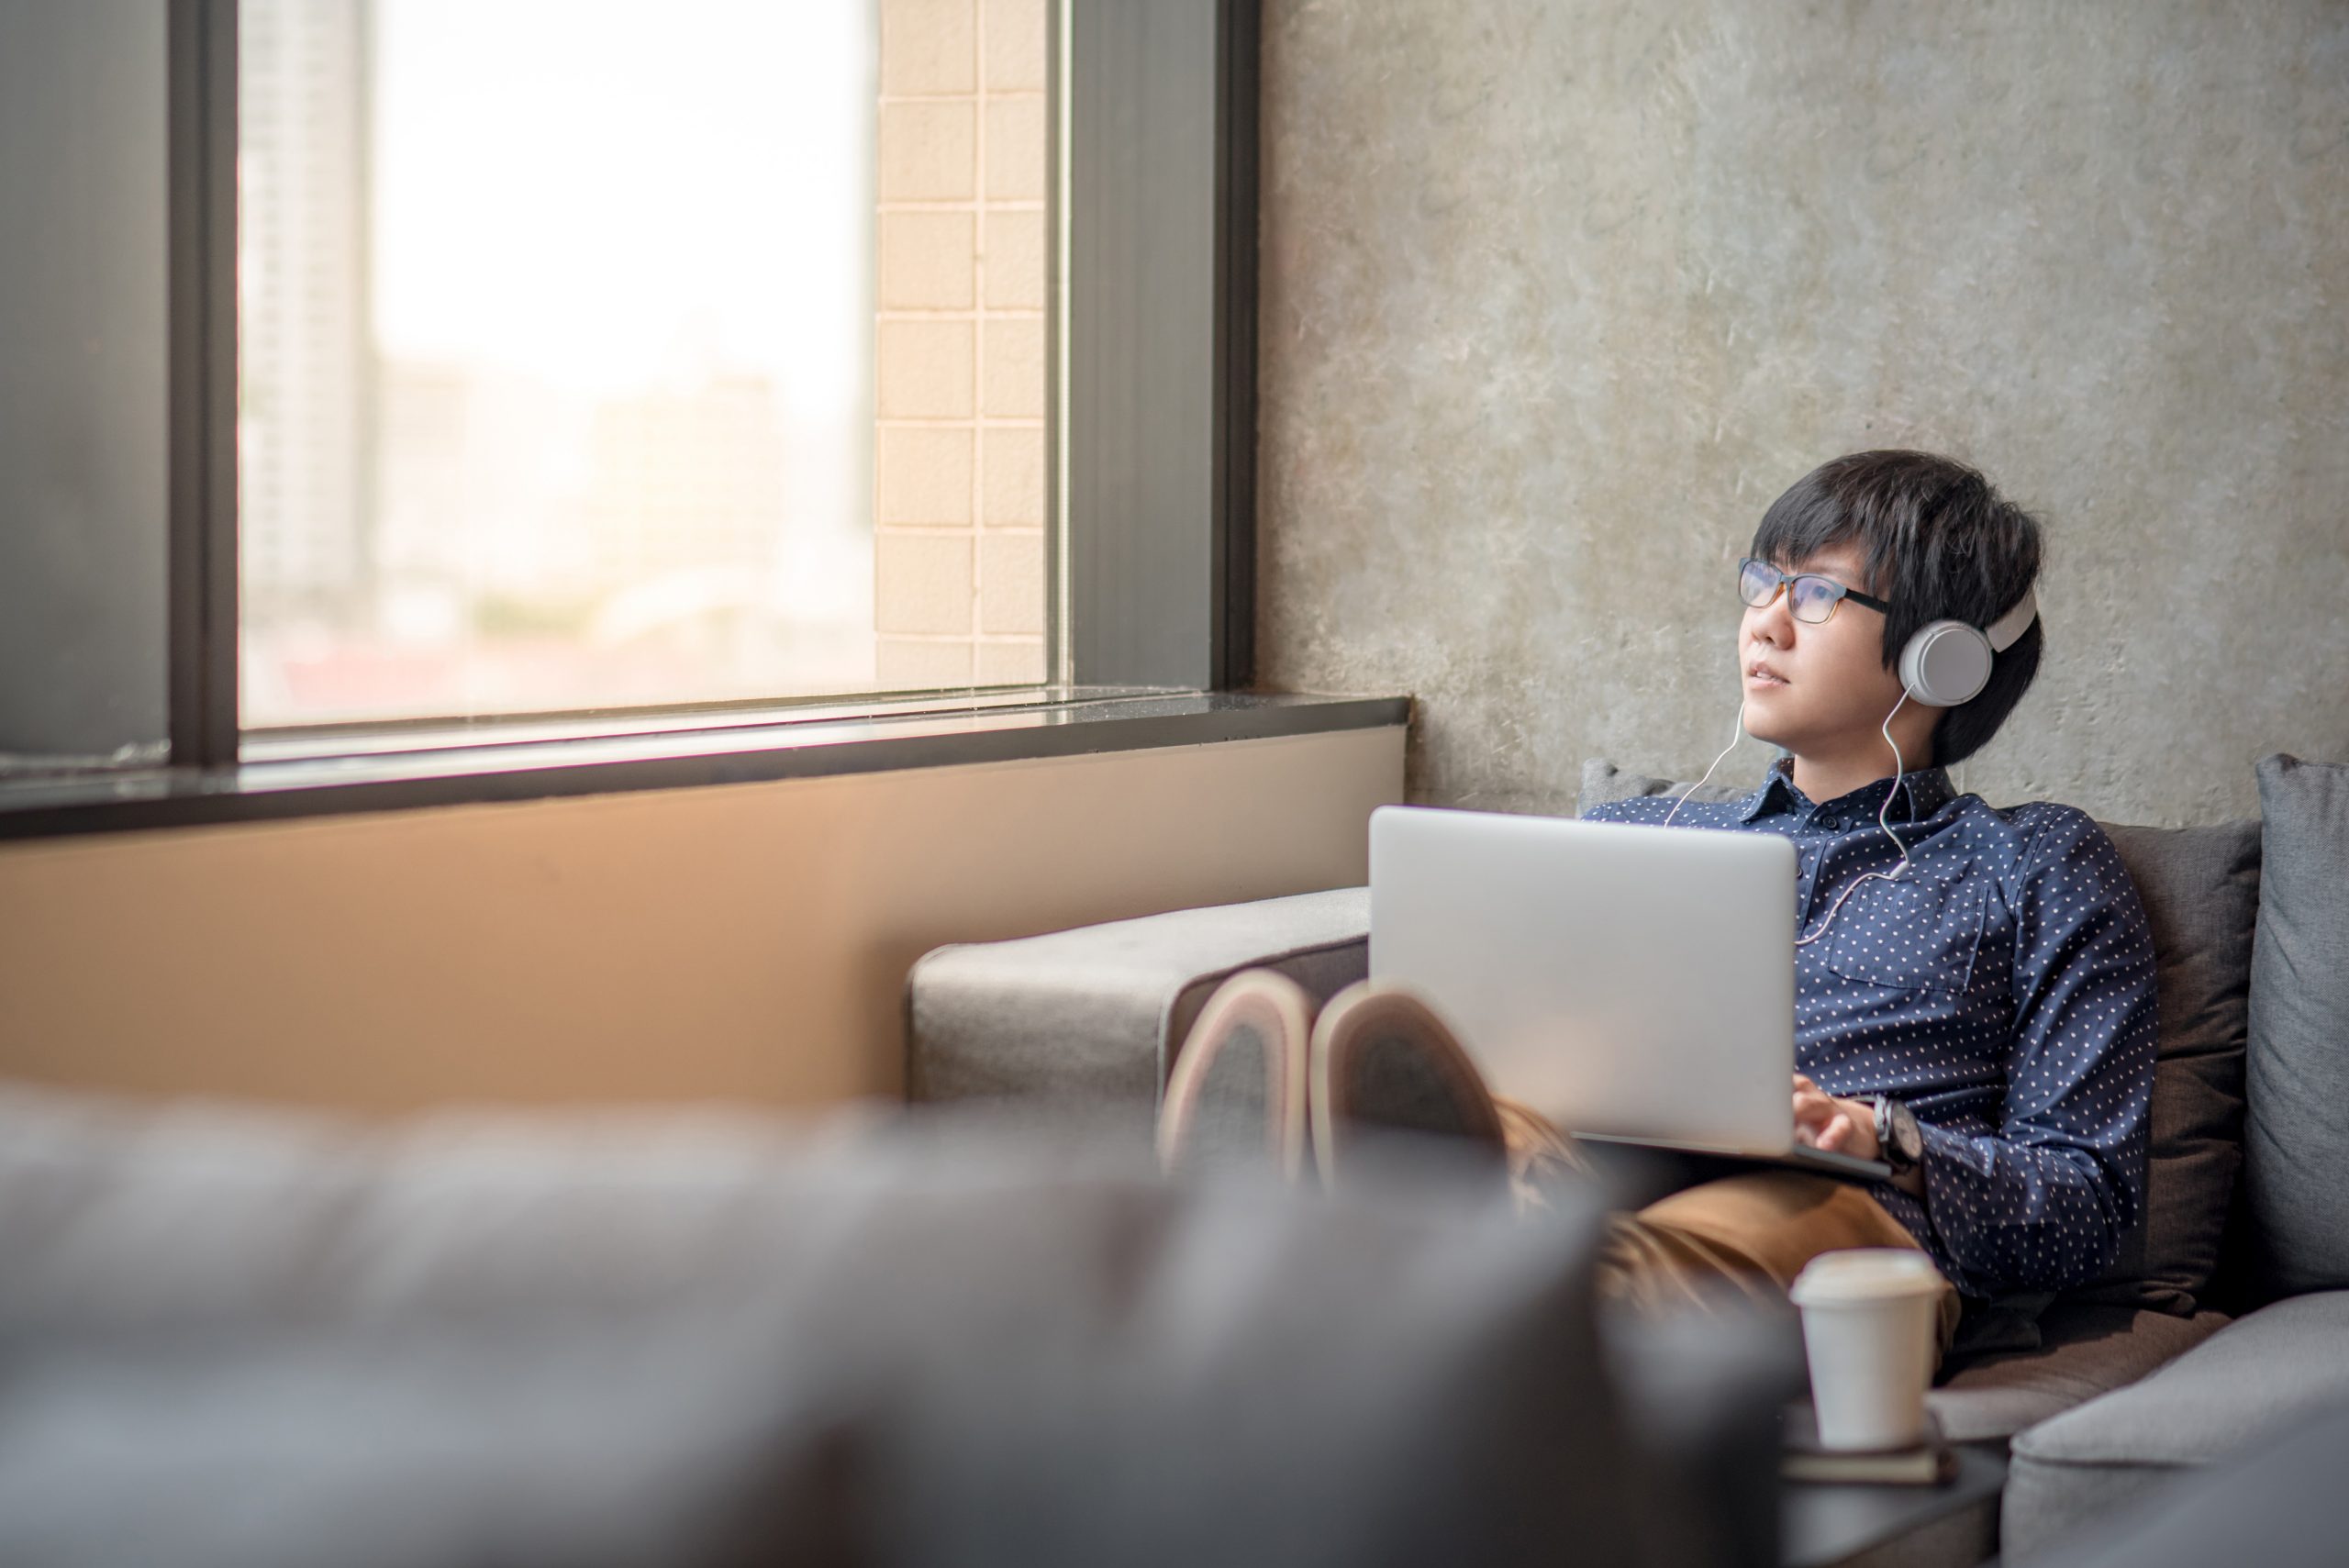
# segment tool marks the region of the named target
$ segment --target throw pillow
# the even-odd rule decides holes
[[[1584,765],[1576,816],[1585,816],[1598,805],[1632,797],[1680,792],[1686,782],[1627,773],[1605,759],[1589,759]],[[1689,796],[1698,802],[1718,802],[1740,799],[1753,789],[1753,781],[1709,783]]]
[[[2135,884],[2152,929],[2157,969],[2158,1058],[2153,1092],[2145,1208],[2141,1223],[2123,1238],[2115,1263],[2095,1283],[2070,1295],[2187,1316],[2195,1312],[2214,1274],[2242,1157],[2244,1059],[2253,937],[2260,890],[2260,824],[2248,820],[2213,826],[2170,828],[2104,824]]]
[[[2349,1287],[2349,765],[2310,763],[2279,753],[2257,763],[2262,808],[2265,865],[2252,966],[2247,1068],[2246,1196],[2262,1259],[2263,1284],[2276,1296]]]

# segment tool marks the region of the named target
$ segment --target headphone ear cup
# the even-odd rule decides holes
[[[1930,706],[1953,707],[1969,701],[1982,690],[1991,673],[1994,655],[1987,640],[1979,629],[1952,618],[1931,622],[1914,634],[1904,647],[1899,662],[1900,679],[1911,700]]]

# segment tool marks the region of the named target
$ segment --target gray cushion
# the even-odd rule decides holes
[[[2087,1520],[2152,1490],[2175,1472],[2220,1460],[2283,1426],[2349,1400],[2349,1291],[2321,1293],[2281,1301],[2235,1321],[2153,1374],[2021,1433],[2016,1439],[2003,1514],[2003,1540],[2010,1555],[2021,1559]]]
[[[2123,1237],[2116,1261],[2099,1282],[2074,1294],[2182,1314],[2192,1314],[2216,1270],[2242,1159],[2244,1056],[2252,948],[2260,883],[2259,823],[2247,821],[2180,828],[2103,825],[2140,894],[2152,930],[2157,966],[2158,1060],[2153,1090],[2146,1207],[2143,1223]]]
[[[2245,1187],[2266,1286],[2274,1294],[2349,1287],[2349,766],[2312,764],[2279,753],[2258,763],[2265,862],[2250,994]]]
[[[1715,1505],[1645,1466],[1602,1376],[1591,1284],[1597,1215],[1586,1209],[1528,1225],[1502,1207],[1354,1190],[1326,1201],[1245,1184],[1173,1189],[1097,1148],[1068,1151],[901,1125],[867,1136],[797,1136],[747,1118],[472,1117],[367,1130],[306,1116],[138,1109],[0,1089],[0,1562],[214,1564],[643,1563],[1380,1563],[1549,1562],[1570,1540],[1599,1562],[1755,1562],[1772,1543],[1683,1531]],[[1739,1466],[1765,1470],[1777,1383],[1754,1377]]]
[[[1576,815],[1586,815],[1596,806],[1627,798],[1679,792],[1685,782],[1626,772],[1605,759],[1589,759],[1584,764]],[[1690,794],[1689,798],[1701,802],[1720,802],[1739,799],[1753,789],[1752,780],[1715,781]]]
[[[1321,1000],[1367,973],[1368,889],[1350,888],[1253,902],[1183,910],[1011,940],[944,946],[922,957],[910,973],[907,993],[907,1092],[916,1102],[1008,1097],[1062,1107],[1078,1106],[1147,1124],[1174,1053],[1213,988],[1238,970],[1259,966],[1278,969]]]
[[[2143,1506],[2123,1509],[2065,1539],[2053,1556],[2040,1560],[2052,1568],[2207,1568],[2215,1563],[2257,1564],[2257,1568],[2340,1568],[2349,1533],[2349,1498],[2338,1483],[2349,1471],[2349,1404],[2276,1431],[2224,1462],[2167,1481]]]
[[[2217,1332],[2228,1319],[2209,1311],[2187,1318],[2165,1312],[2108,1304],[2058,1300],[2039,1317],[2033,1348],[1955,1361],[1944,1365],[1942,1381],[1927,1397],[1952,1440],[1969,1441],[2002,1439],[2143,1376]]]

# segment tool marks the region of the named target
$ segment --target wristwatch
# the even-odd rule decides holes
[[[1873,1104],[1875,1111],[1874,1129],[1881,1157],[1897,1175],[1917,1167],[1924,1151],[1921,1133],[1913,1113],[1900,1101],[1889,1095],[1858,1096]]]

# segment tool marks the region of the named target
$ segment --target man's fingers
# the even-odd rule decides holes
[[[1795,1133],[1797,1142],[1832,1151],[1841,1147],[1852,1134],[1850,1118],[1841,1111],[1824,1109],[1807,1117],[1798,1115]]]

